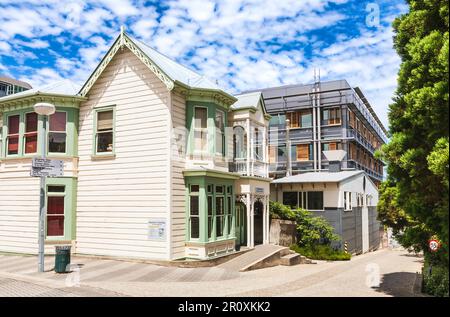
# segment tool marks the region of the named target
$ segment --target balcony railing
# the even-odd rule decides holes
[[[248,165],[246,159],[234,159],[229,166],[230,172],[234,172],[246,176],[268,177],[268,164],[262,161],[258,160],[250,160]]]

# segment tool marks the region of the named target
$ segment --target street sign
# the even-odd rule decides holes
[[[64,175],[64,161],[62,160],[47,159],[37,158],[33,158],[32,163],[32,168],[30,174],[33,177],[58,177]]]
[[[435,239],[431,239],[430,241],[429,239],[429,248],[431,252],[437,252],[439,250],[440,246],[441,246],[439,241]]]

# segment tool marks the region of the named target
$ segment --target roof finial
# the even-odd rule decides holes
[[[125,26],[123,25],[121,25],[120,29],[120,33],[123,34],[125,33]]]

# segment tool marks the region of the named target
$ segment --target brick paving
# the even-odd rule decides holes
[[[188,268],[168,267],[142,263],[74,257],[71,262],[80,266],[79,273],[57,274],[51,271],[37,273],[37,257],[29,257],[6,255],[0,255],[0,296],[170,296],[245,296],[410,296],[418,296],[412,287],[417,279],[416,272],[420,271],[422,258],[409,256],[405,251],[381,250],[352,258],[349,262],[329,262],[319,261],[313,265],[279,266],[247,272],[237,272],[242,267],[243,261],[234,261],[233,265],[210,267]],[[381,282],[378,287],[367,286],[368,268],[378,269]],[[48,256],[46,269],[51,270],[53,258]],[[72,283],[78,279],[80,284]]]

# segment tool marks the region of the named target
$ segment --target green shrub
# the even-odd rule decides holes
[[[351,255],[343,251],[334,249],[328,245],[317,245],[300,247],[299,245],[292,245],[290,249],[308,258],[316,260],[340,261],[351,260]]]
[[[269,207],[271,219],[291,220],[296,222],[297,240],[297,244],[301,247],[306,247],[320,245],[325,245],[329,246],[332,242],[340,240],[340,237],[334,233],[334,229],[324,217],[315,216],[310,212],[300,208],[296,209],[292,209],[289,207],[277,202],[270,201]]]
[[[431,265],[427,260],[422,270],[423,282],[422,287],[422,291],[427,294],[440,297],[449,297],[449,274],[448,267],[435,265]]]
[[[277,202],[270,201],[269,204],[270,217],[273,219],[290,220],[294,221],[295,219],[295,212],[289,208],[289,207]]]

